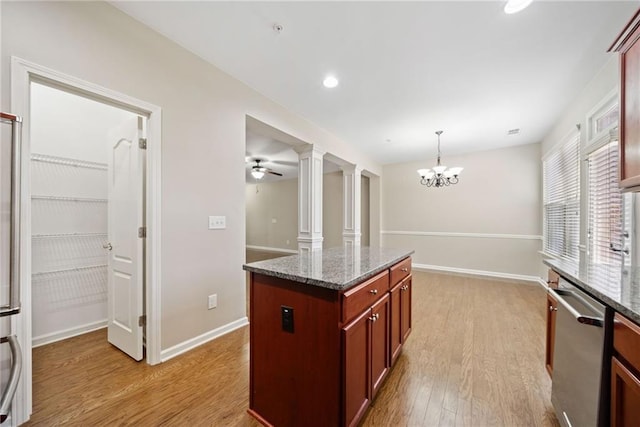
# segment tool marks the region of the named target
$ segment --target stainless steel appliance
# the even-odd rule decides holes
[[[563,279],[560,279],[558,289],[549,291],[558,301],[557,310],[551,399],[560,423],[565,427],[589,427],[598,425],[600,406],[600,392],[604,343],[604,326],[605,306]]]
[[[4,422],[9,415],[10,408],[19,380],[22,364],[22,358],[20,346],[16,336],[11,333],[9,317],[20,313],[21,306],[20,301],[20,175],[20,137],[22,121],[20,117],[6,113],[0,113],[0,120],[3,126],[7,124],[11,125],[10,166],[10,182],[8,194],[9,217],[10,221],[7,228],[3,222],[1,231],[8,230],[8,233],[0,233],[3,240],[7,239],[3,234],[8,234],[9,249],[7,259],[1,259],[0,271],[3,271],[2,278],[8,277],[8,283],[0,283],[1,294],[0,303],[0,344],[9,344],[11,364],[9,375],[0,399],[0,423]],[[6,198],[2,197],[3,207]],[[2,218],[6,217],[3,210]],[[8,274],[3,273],[8,270]]]

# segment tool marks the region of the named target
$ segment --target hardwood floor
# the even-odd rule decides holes
[[[550,382],[544,366],[545,294],[540,286],[413,271],[413,331],[400,357],[363,421],[362,426],[482,426],[495,425],[518,426],[558,426],[550,401]],[[70,425],[94,426],[123,425],[259,426],[248,414],[248,352],[249,331],[246,327],[155,367],[135,362],[108,344],[104,330],[34,349],[33,354],[34,412],[28,426]]]

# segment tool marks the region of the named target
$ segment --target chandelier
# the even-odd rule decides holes
[[[437,165],[430,169],[420,169],[417,171],[421,178],[419,183],[428,187],[436,187],[438,188],[455,184],[459,182],[458,176],[463,169],[462,167],[456,167],[448,168],[441,164],[440,139],[440,135],[444,132],[440,130],[435,132],[438,137],[438,150]]]

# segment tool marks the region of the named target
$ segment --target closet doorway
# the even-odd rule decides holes
[[[136,360],[143,359],[144,307],[144,276],[145,148],[146,117],[39,82],[31,82],[30,93],[31,108],[30,135],[31,223],[32,342],[35,347],[107,327],[109,342]]]

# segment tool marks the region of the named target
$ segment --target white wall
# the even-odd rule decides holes
[[[246,183],[246,219],[247,223],[246,232],[246,245],[297,251],[298,179],[289,179],[272,182]]]
[[[323,179],[323,248],[328,248],[342,246],[343,240],[342,236],[343,228],[343,171],[328,173],[324,174]]]
[[[540,144],[530,144],[516,147],[478,152],[444,158],[445,165],[465,167],[458,184],[444,188],[428,188],[420,184],[417,169],[431,166],[435,159],[384,166],[382,185],[382,245],[415,249],[414,263],[453,269],[477,270],[526,276],[537,276],[540,259],[541,209]],[[407,232],[399,235],[392,232]]]
[[[361,246],[370,246],[370,191],[369,178],[363,175],[361,178]]]
[[[272,182],[246,183],[246,195],[247,245],[278,249],[297,250],[298,182],[297,178]],[[343,175],[341,171],[323,174],[323,247],[328,248],[342,245],[342,211]]]
[[[241,268],[245,255],[245,128],[247,114],[305,142],[311,142],[337,157],[358,165],[375,175],[379,175],[381,167],[366,155],[303,118],[297,116],[106,3],[96,2],[3,2],[1,21],[1,109],[10,111],[10,59],[13,55],[162,107],[162,279],[161,346],[164,350],[245,317],[245,275]],[[227,215],[226,230],[207,230],[208,215]],[[207,310],[207,295],[218,293],[218,308]]]
[[[35,198],[32,202],[32,310],[33,344],[38,345],[66,338],[107,324],[107,251],[101,247],[107,240],[107,203],[99,201],[83,202]],[[31,161],[31,190],[33,196],[107,199],[107,136],[109,131],[134,114],[39,84],[33,84],[31,91],[31,151],[41,159],[54,160],[65,160],[64,164],[39,161]],[[91,167],[80,167],[65,163],[74,160],[97,163]]]
[[[542,140],[542,156],[545,156],[554,146],[575,129],[575,124],[581,124],[581,141],[584,145],[587,139],[587,132],[586,117],[589,111],[595,107],[603,98],[613,90],[618,90],[619,84],[619,59],[617,54],[612,54],[610,59],[600,71],[593,78],[585,88],[580,92],[579,96],[575,99],[565,108],[564,112],[558,119],[550,131]]]

